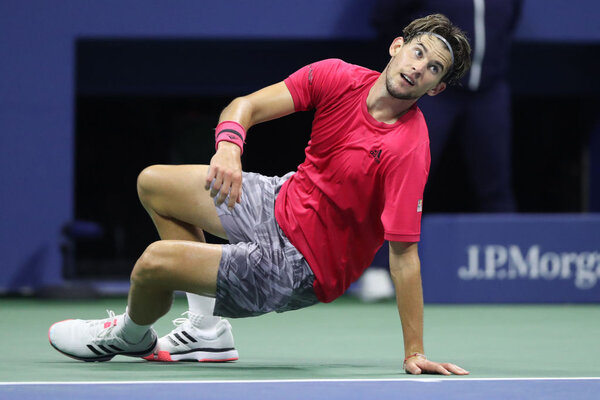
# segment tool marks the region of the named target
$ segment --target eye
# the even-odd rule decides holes
[[[415,48],[415,55],[417,58],[421,58],[423,53],[422,53],[421,49],[417,48]]]
[[[434,74],[437,74],[439,71],[439,67],[436,65],[432,65],[429,67],[430,71]]]

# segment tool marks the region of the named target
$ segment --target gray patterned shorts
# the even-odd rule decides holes
[[[314,275],[308,264],[302,255],[287,239],[280,228],[274,216],[275,199],[282,185],[294,173],[290,173],[282,177],[267,177],[254,173],[243,173],[242,188],[242,203],[236,205],[231,212],[224,203],[217,207],[217,212],[231,244],[224,245],[217,280],[216,300],[214,314],[233,318],[255,316],[273,311],[282,312],[310,306],[318,302],[313,289]]]

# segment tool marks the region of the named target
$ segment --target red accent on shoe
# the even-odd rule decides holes
[[[112,326],[117,326],[117,319],[115,318],[112,322],[110,321],[105,322],[104,325],[104,329],[106,329]]]
[[[166,351],[158,351],[158,352],[156,356],[156,361],[167,362],[176,362],[176,360],[173,360],[171,357],[170,353]]]
[[[165,362],[177,362],[177,360],[173,360],[171,357],[170,353],[166,351],[158,351],[158,353],[156,354],[151,354],[148,356],[142,358],[146,360],[148,361]]]
[[[177,360],[173,360],[170,353],[167,351],[160,351],[156,354],[152,354],[142,358],[148,361],[163,362],[180,362]],[[235,357],[234,358],[222,359],[211,359],[209,358],[197,360],[198,362],[217,363],[236,361],[240,358]]]
[[[206,362],[217,363],[226,362],[235,361],[239,359],[238,357],[234,357],[236,358],[222,359],[201,359],[197,361],[200,362]]]

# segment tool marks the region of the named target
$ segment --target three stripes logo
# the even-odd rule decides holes
[[[90,344],[86,345],[90,351],[99,356],[107,356],[119,354],[125,351],[117,346],[108,344],[106,345],[96,345],[96,347]],[[115,318],[111,321],[104,322],[103,328],[106,329],[117,326],[117,318]],[[114,316],[114,313],[111,315]]]
[[[111,348],[109,349],[103,345],[96,345],[96,347],[93,346],[89,344],[86,346],[95,354],[99,356],[111,355],[115,355],[124,352],[124,350],[114,345],[106,345]]]
[[[192,343],[196,343],[198,341],[195,339],[185,331],[180,331],[181,334],[177,333],[172,334],[168,336],[169,339],[173,345],[177,346],[181,344],[188,344],[188,341]],[[189,340],[187,341],[181,336],[182,335],[186,337]]]

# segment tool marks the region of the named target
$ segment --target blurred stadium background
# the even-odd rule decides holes
[[[370,0],[242,1],[81,1],[1,0],[0,7],[0,252],[2,259],[0,295],[72,296],[125,293],[130,269],[147,244],[158,238],[137,198],[134,180],[143,167],[157,163],[207,163],[213,150],[212,131],[221,109],[233,98],[278,81],[310,61],[334,57],[380,70],[387,64],[387,43],[378,42],[370,20],[373,4]],[[512,178],[519,213],[504,215],[479,214],[464,175],[465,167],[451,150],[443,160],[443,174],[432,179],[425,202],[421,250],[426,302],[600,302],[600,120],[599,115],[600,5],[597,1],[525,0],[510,62],[513,122]],[[295,168],[302,160],[310,129],[311,114],[306,113],[254,127],[243,160],[245,170],[280,175]]]

